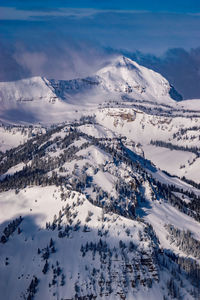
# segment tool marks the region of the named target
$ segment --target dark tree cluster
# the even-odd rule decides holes
[[[34,276],[27,290],[28,296],[27,295],[27,300],[33,300],[37,291],[37,287],[39,282],[38,278],[35,276]]]
[[[192,255],[194,257],[198,259],[200,259],[200,241],[197,240],[192,237],[192,233],[188,230],[187,231],[181,230],[170,224],[166,225],[165,226],[169,234],[168,240],[169,239],[171,243],[175,244],[178,248],[188,255]]]
[[[10,235],[18,228],[18,234],[22,233],[21,232],[20,228],[19,227],[20,223],[22,222],[23,218],[20,216],[21,217],[17,218],[8,224],[3,231],[4,234],[2,235],[0,240],[2,244],[3,243],[6,243],[8,240]]]
[[[169,185],[161,183],[152,178],[151,177],[151,182],[154,184],[155,188],[155,194],[156,192],[158,198],[166,199],[172,205],[178,209],[182,212],[190,216],[199,222],[200,222],[200,197],[195,194],[195,193],[191,191],[185,190],[179,188],[174,185]],[[190,202],[187,203],[174,193],[179,193],[183,195],[185,195],[190,198]]]
[[[168,142],[160,141],[156,140],[156,141],[151,140],[150,143],[150,144],[154,145],[158,147],[162,147],[167,148],[171,150],[178,150],[182,151],[191,152],[195,154],[199,157],[200,155],[200,149],[198,147],[194,147],[182,146],[172,144]]]

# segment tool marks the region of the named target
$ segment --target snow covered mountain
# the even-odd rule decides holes
[[[152,102],[173,105],[175,100],[181,100],[181,97],[169,83],[168,81],[159,74],[153,71],[139,65],[128,58],[120,56],[114,59],[106,66],[97,72],[94,76],[82,79],[77,79],[66,81],[47,80],[47,78],[35,77],[14,82],[0,82],[0,119],[4,121],[16,123],[22,122],[31,123],[50,123],[49,121],[56,123],[64,121],[68,118],[72,118],[71,113],[78,108],[87,109],[94,109],[97,105],[114,100],[121,101],[121,97],[128,94],[132,101],[137,100],[147,100]]]
[[[181,97],[169,83],[166,79],[159,74],[151,70],[139,65],[135,62],[125,57],[121,56],[114,59],[101,69],[93,76],[87,78],[68,81],[51,81],[51,83],[54,88],[57,96],[67,100],[70,95],[85,93],[89,96],[97,93],[104,97],[108,94],[118,95],[121,94],[129,94],[133,98],[137,100],[147,100],[164,103],[173,103],[172,99],[177,100],[181,100]]]
[[[1,117],[0,137],[0,299],[35,299],[39,300],[58,299],[82,300],[95,299],[113,300],[117,299],[144,300],[199,299],[200,265],[200,179],[199,174],[200,152],[200,113],[198,101],[177,101],[171,99],[175,96],[180,100],[180,96],[161,75],[147,69],[124,57],[117,57],[93,76],[87,78],[68,81],[56,81],[37,77],[14,82],[0,84]]]

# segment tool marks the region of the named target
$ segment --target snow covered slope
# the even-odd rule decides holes
[[[40,279],[35,295],[35,299],[54,299],[54,294],[61,299],[74,299],[75,295],[90,297],[100,296],[104,299],[116,299],[127,295],[127,299],[131,299],[131,284],[135,294],[147,294],[146,284],[153,284],[152,297],[158,288],[158,274],[153,257],[154,251],[147,233],[143,230],[148,227],[143,223],[126,219],[115,214],[102,213],[102,209],[94,206],[81,194],[65,190],[62,191],[54,186],[43,188],[30,188],[19,193],[16,200],[12,201],[16,196],[12,193],[5,193],[1,195],[7,200],[2,210],[13,207],[9,217],[15,218],[16,216],[23,215],[23,220],[20,225],[21,234],[14,234],[4,246],[4,254],[1,258],[0,272],[4,274],[5,281],[1,280],[0,287],[6,299],[20,298],[20,294],[28,298],[28,288],[35,275]],[[143,269],[140,265],[141,251],[145,252],[145,258],[149,260],[149,268],[145,275],[140,275]],[[144,282],[142,291],[135,285],[137,275]],[[122,247],[133,247],[132,252],[128,253],[124,248],[124,255],[119,248],[120,240]],[[127,287],[121,285],[121,278],[130,280]],[[54,222],[55,229],[46,228],[46,222],[51,224]],[[143,242],[137,238],[141,233],[147,240]],[[132,271],[133,262],[138,265],[138,271]],[[19,282],[11,289],[10,285],[15,279]],[[126,267],[133,275],[123,274]],[[18,251],[15,256],[12,255],[17,247]],[[63,192],[65,197],[60,197]],[[45,253],[48,246],[48,254]],[[9,276],[12,269],[12,277]],[[141,299],[138,295],[136,299]]]
[[[41,101],[39,102],[52,100],[56,97],[50,86],[48,81],[44,78],[38,77],[31,77],[33,78],[19,80],[14,82],[0,82],[0,92],[1,106],[5,107],[6,108],[13,104],[11,103],[14,102],[18,102],[37,101]]]
[[[55,93],[54,89],[46,78],[36,77],[20,80],[13,82],[0,82],[0,120],[5,124],[23,125],[26,124],[37,124],[41,123],[50,125],[54,123],[59,123],[68,120],[75,120],[74,114],[72,117],[72,112],[74,113],[76,108],[78,108],[73,105],[69,105],[65,102],[58,98]]]

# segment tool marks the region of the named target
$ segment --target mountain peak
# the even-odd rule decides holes
[[[112,61],[113,62],[113,66],[114,65],[117,67],[125,67],[129,69],[131,66],[131,68],[140,66],[134,61],[122,55],[119,56],[115,57],[114,57]]]
[[[130,93],[133,98],[159,102],[173,102],[172,98],[171,98],[169,93],[171,88],[169,83],[163,76],[156,72],[140,65],[134,61],[126,57],[122,56],[119,56],[112,59],[109,64],[108,64],[97,72],[96,75],[100,77],[104,87],[110,91]]]
[[[122,69],[122,68],[130,70],[137,69],[139,66],[136,62],[124,56],[120,55],[121,56],[116,56],[109,61],[104,67],[97,72],[97,74],[100,74],[105,71],[112,68],[114,69],[112,70],[117,69]]]

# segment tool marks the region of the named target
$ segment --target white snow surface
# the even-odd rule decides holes
[[[2,208],[0,215],[1,225],[0,230],[10,218],[14,218],[20,215],[24,216],[24,223],[21,227],[22,233],[19,235],[14,234],[10,239],[9,243],[4,245],[4,254],[0,258],[0,271],[4,273],[4,280],[0,281],[1,290],[6,299],[20,298],[20,294],[24,291],[24,295],[34,273],[40,276],[40,287],[37,293],[37,299],[51,299],[52,295],[55,291],[54,287],[46,288],[51,279],[51,269],[45,276],[41,271],[42,260],[37,253],[37,248],[41,249],[47,245],[51,235],[51,231],[46,233],[43,229],[46,222],[52,221],[55,213],[62,209],[63,205],[69,204],[71,207],[74,202],[74,209],[71,210],[77,213],[76,220],[80,220],[81,224],[84,224],[89,210],[93,213],[89,224],[90,231],[85,233],[81,230],[77,232],[72,232],[70,238],[60,239],[53,232],[53,239],[56,246],[55,260],[59,260],[60,265],[67,271],[65,273],[66,287],[57,287],[60,297],[71,297],[74,292],[74,285],[77,279],[77,273],[79,272],[80,276],[79,280],[88,280],[83,278],[88,274],[85,268],[84,261],[91,272],[94,267],[98,268],[98,260],[94,260],[92,267],[88,262],[88,258],[82,258],[80,250],[81,244],[85,244],[86,240],[94,242],[99,240],[96,231],[102,227],[102,209],[92,206],[83,196],[76,193],[65,202],[61,201],[59,189],[54,186],[43,188],[34,187],[23,190],[16,196],[14,192],[2,193],[0,197],[1,208]],[[105,229],[109,228],[109,234],[107,238],[101,238],[108,242],[111,248],[117,247],[120,239],[127,243],[130,239],[125,232],[125,228],[129,228],[132,240],[144,249],[150,250],[150,246],[148,242],[140,243],[137,239],[138,231],[143,230],[144,225],[113,214],[112,216],[107,216],[107,222],[104,223]],[[135,299],[141,299],[141,294],[144,295],[148,292],[144,289],[142,293],[141,289]],[[5,254],[9,259],[9,266],[3,266]],[[77,206],[78,197],[81,199],[82,206]],[[155,292],[156,284],[151,293],[152,300]],[[13,285],[14,278],[18,278],[18,284]],[[114,299],[115,295],[108,298],[103,296],[103,299]],[[127,299],[131,299],[132,295],[131,292]],[[12,267],[15,261],[15,268]],[[17,247],[18,251],[14,252]],[[118,290],[118,286],[114,287]]]
[[[20,226],[22,232],[18,235],[14,232],[5,245],[0,244],[1,249],[3,247],[3,253],[0,257],[0,270],[4,275],[4,280],[0,280],[0,286],[4,299],[18,299],[22,295],[27,295],[26,291],[35,273],[40,279],[39,287],[36,294],[37,299],[53,299],[54,292],[60,297],[69,298],[74,295],[74,287],[75,283],[81,283],[82,291],[87,290],[87,283],[93,268],[99,269],[98,253],[93,260],[89,254],[83,257],[80,251],[81,245],[92,242],[98,242],[100,237],[96,234],[98,230],[108,230],[108,234],[100,239],[107,243],[111,249],[118,248],[119,241],[121,240],[125,243],[133,242],[142,251],[147,253],[152,251],[150,242],[146,238],[142,241],[138,241],[138,234],[144,230],[144,224],[137,221],[127,219],[114,214],[106,214],[102,215],[102,209],[94,206],[86,200],[84,196],[75,192],[69,194],[68,198],[63,201],[61,199],[61,190],[55,186],[49,187],[30,187],[23,190],[16,195],[13,191],[5,192],[0,195],[0,206],[1,204],[0,219],[1,222],[0,233],[9,220],[22,215],[24,219]],[[57,230],[53,231],[44,230],[46,222],[52,222],[54,215],[63,210],[66,204],[70,206],[70,211],[75,214],[74,224],[79,221],[82,229],[89,210],[91,213],[91,220],[87,223],[88,227],[88,232],[78,231],[71,231],[69,238],[57,238]],[[42,251],[48,244],[52,237],[57,252],[50,254],[48,261],[50,265],[57,261],[64,271],[65,279],[65,286],[59,285],[48,287],[52,280],[53,270],[49,269],[46,275],[41,272],[45,262],[38,253],[38,248]],[[134,289],[134,293],[129,290],[125,299],[132,300],[155,299],[162,300],[163,296],[162,281],[159,283],[154,283],[151,289],[142,287]],[[115,267],[113,274],[117,275],[113,281],[114,294],[109,295],[102,295],[101,299],[120,299],[116,292],[121,292],[120,282],[123,275],[122,271],[123,265],[120,265],[120,261],[113,258],[113,263]],[[150,218],[151,223],[156,222],[156,231],[158,230],[159,237],[163,227],[159,227],[161,219],[166,212],[158,212],[154,211]],[[164,271],[162,275],[163,281],[170,277]],[[171,218],[176,212],[171,211],[169,217]],[[133,252],[133,257],[137,258],[137,252]],[[8,265],[5,266],[6,257],[8,257]],[[128,228],[130,232],[128,236],[126,232]],[[192,299],[188,294],[186,299]],[[62,227],[67,221],[63,220]],[[17,281],[18,284],[12,284]]]

